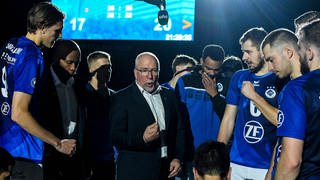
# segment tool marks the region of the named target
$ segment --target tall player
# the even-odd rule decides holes
[[[268,66],[264,62],[260,54],[260,45],[267,33],[263,28],[252,28],[245,32],[239,40],[243,54],[242,58],[247,65],[249,69],[236,72],[233,76],[230,83],[226,100],[227,104],[220,128],[218,138],[218,140],[227,144],[234,130],[234,138],[232,144],[230,155],[231,165],[232,169],[231,174],[231,179],[264,179],[268,169],[272,155],[272,150],[276,142],[276,118],[266,118],[268,114],[259,110],[255,105],[255,103],[245,96],[242,87],[244,84],[251,83],[255,88],[255,90],[270,106],[277,107],[277,97],[278,91],[275,85],[276,77],[274,73],[268,71]]]
[[[12,38],[4,47],[1,52],[0,62],[1,74],[1,86],[0,102],[1,106],[0,137],[0,146],[4,148],[14,157],[16,162],[13,170],[11,179],[22,179],[43,180],[41,166],[43,154],[43,142],[50,144],[58,151],[65,154],[71,155],[74,150],[75,144],[75,140],[69,139],[61,140],[45,129],[40,125],[39,108],[38,109],[40,88],[44,69],[44,61],[40,47],[45,47],[50,48],[61,35],[63,24],[64,14],[52,4],[47,2],[42,2],[33,6],[29,11],[27,17],[27,35],[19,38]]]

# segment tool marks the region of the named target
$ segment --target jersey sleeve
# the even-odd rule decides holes
[[[180,101],[185,103],[186,102],[185,95],[184,82],[182,78],[183,77],[180,77],[177,82],[176,85],[175,89],[175,93],[177,97]]]
[[[34,55],[21,54],[22,57],[19,58],[24,59],[20,62],[15,65],[14,70],[14,83],[15,81],[14,87],[14,91],[22,92],[30,94],[33,94],[35,87],[36,82],[38,73],[38,66],[39,68],[38,60],[38,56]]]
[[[277,136],[284,137],[296,138],[297,139],[303,140],[305,136],[306,122],[306,113],[303,98],[303,88],[295,85],[292,85],[290,86],[285,87],[283,94],[283,98],[279,103],[278,119]]]

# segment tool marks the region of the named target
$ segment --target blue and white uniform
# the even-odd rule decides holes
[[[226,100],[228,104],[237,106],[238,110],[235,122],[234,135],[230,155],[231,162],[241,166],[257,169],[265,169],[265,173],[268,168],[271,160],[273,148],[276,142],[276,126],[269,122],[255,105],[255,104],[242,94],[241,91],[243,81],[250,81],[255,88],[255,91],[267,101],[271,106],[277,107],[277,99],[278,91],[275,84],[276,79],[277,79],[275,74],[270,72],[260,76],[256,75],[249,70],[240,70],[233,75],[229,88]],[[253,174],[251,177],[249,172],[249,176],[244,178],[256,179]],[[232,173],[236,173],[233,168]]]
[[[188,112],[191,127],[194,140],[194,147],[196,148],[202,143],[208,140],[216,140],[218,133],[220,125],[220,119],[217,113],[217,108],[223,108],[216,105],[219,103],[214,104],[214,101],[220,102],[225,100],[225,98],[219,94],[213,98],[207,93],[202,83],[202,79],[201,75],[197,72],[193,72],[185,75],[180,78],[177,82],[176,91],[180,100],[187,106]]]
[[[320,179],[320,139],[319,141],[320,133],[319,129],[320,127],[320,70],[315,70],[289,82],[281,92],[279,96],[279,103],[278,122],[277,135],[279,139],[278,147],[276,149],[276,155],[273,172],[272,174],[275,175],[275,170],[280,156],[282,137],[288,137],[303,140],[304,144],[302,158],[302,163],[300,168],[300,172],[297,179]]]
[[[35,87],[38,86],[39,78],[42,75],[44,67],[44,63],[42,53],[37,45],[32,41],[24,37],[10,39],[1,51],[0,63],[1,73],[1,91],[0,100],[1,110],[0,133],[0,146],[6,149],[12,156],[30,160],[36,163],[41,163],[43,154],[43,142],[23,129],[11,119],[12,101],[14,91],[30,94],[35,94],[39,93],[39,89]],[[35,98],[38,96],[32,96],[31,103],[29,107],[31,114],[38,119],[37,106],[38,100]]]

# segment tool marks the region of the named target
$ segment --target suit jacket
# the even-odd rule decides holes
[[[111,136],[113,144],[118,148],[119,153],[117,163],[117,176],[118,180],[157,180],[161,177],[167,177],[169,173],[169,169],[168,165],[172,159],[177,158],[182,162],[184,154],[185,140],[185,124],[182,119],[178,109],[178,102],[173,92],[165,88],[160,91],[160,94],[165,112],[165,121],[167,133],[168,156],[168,160],[166,164],[161,160],[160,149],[160,140],[158,139],[149,143],[145,143],[143,139],[143,134],[147,126],[155,122],[155,120],[150,107],[135,83],[133,83],[128,87],[120,91],[113,96],[111,100],[110,119],[112,123],[111,130]],[[167,168],[165,171],[166,174],[161,173],[161,168]]]
[[[91,85],[90,83],[87,83],[83,95],[84,104],[86,105],[87,118],[85,120],[84,143],[84,148],[87,156],[90,162],[114,161],[114,152],[113,147],[110,140],[110,121],[108,118],[110,106],[110,96],[115,93],[112,89],[108,89],[110,95],[106,96],[100,95]]]
[[[42,91],[40,101],[40,107],[39,111],[42,118],[41,125],[52,133],[57,137],[61,139],[65,139],[62,119],[62,114],[58,96],[57,92],[52,75],[49,68],[45,77],[45,82],[43,88],[42,86]],[[78,100],[78,120],[77,124],[75,128],[75,132],[77,143],[78,148],[82,146],[83,136],[83,132],[82,134],[83,129],[85,114],[84,108],[82,104]],[[44,156],[49,155],[46,153],[58,155],[61,155],[61,153],[56,151],[51,145],[45,144],[45,152]],[[77,98],[79,100],[79,92],[76,91],[74,87]]]

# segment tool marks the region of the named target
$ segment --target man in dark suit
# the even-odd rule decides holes
[[[118,148],[119,152],[117,163],[117,180],[160,180],[171,179],[181,170],[181,166],[184,153],[185,135],[185,123],[183,123],[180,115],[178,109],[177,101],[175,95],[169,90],[160,86],[158,82],[160,66],[158,58],[153,54],[149,52],[143,52],[136,57],[134,73],[136,81],[126,88],[121,90],[112,97],[110,114],[110,118],[112,123],[111,130],[112,143]]]

